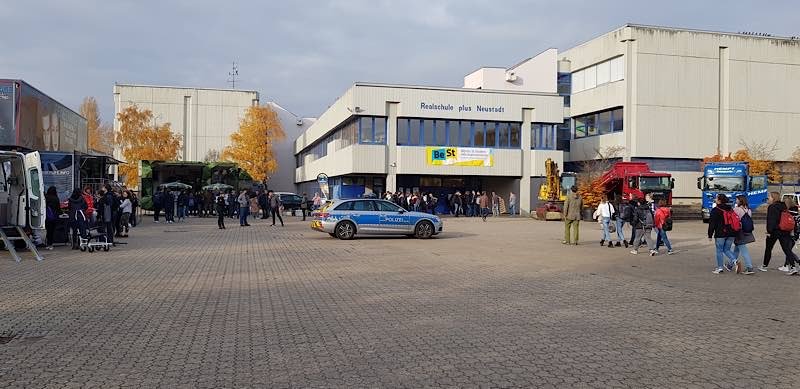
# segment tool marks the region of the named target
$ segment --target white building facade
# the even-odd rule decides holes
[[[315,180],[320,173],[328,175],[332,197],[349,197],[399,191],[408,192],[432,192],[438,195],[467,190],[495,191],[506,199],[510,192],[518,193],[521,211],[529,213],[533,200],[531,177],[544,175],[544,160],[549,157],[556,158],[561,154],[555,150],[555,133],[549,134],[546,140],[539,135],[542,125],[563,122],[562,98],[555,93],[453,88],[357,83],[346,92],[306,131],[296,140],[297,166],[294,179],[302,192],[312,193],[319,190]],[[545,148],[547,141],[553,146]]]
[[[113,91],[115,111],[114,130],[118,132],[120,124],[116,118],[116,114],[133,105],[152,111],[155,124],[170,123],[172,131],[183,139],[179,159],[183,161],[204,161],[210,153],[219,153],[230,144],[230,135],[239,130],[239,125],[248,108],[259,104],[259,93],[255,91],[186,87],[177,87],[127,84],[116,84]],[[300,118],[277,104],[272,102],[266,104],[276,111],[286,135],[286,139],[273,145],[280,169],[269,179],[267,186],[277,190],[294,190],[294,140],[314,119]]]
[[[627,25],[559,54],[559,72],[570,76],[571,90],[568,109],[571,120],[569,148],[564,160],[574,162],[595,158],[595,149],[618,145],[624,147],[623,160],[648,162],[652,170],[670,172],[676,180],[674,195],[679,202],[694,202],[700,195],[695,179],[702,174],[701,159],[719,151],[725,154],[741,149],[743,143],[778,142],[776,158],[786,162],[798,144],[796,128],[800,128],[800,99],[796,92],[800,86],[800,39],[715,32],[636,25]]]

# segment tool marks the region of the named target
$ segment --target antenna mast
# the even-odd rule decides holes
[[[238,67],[235,61],[232,64],[232,69],[228,74],[230,78],[227,80],[231,85],[231,89],[235,89],[236,78],[239,74],[238,73]]]

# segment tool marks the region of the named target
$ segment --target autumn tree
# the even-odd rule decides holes
[[[93,97],[85,97],[79,109],[80,113],[87,121],[88,149],[98,151],[110,155],[113,153],[113,133],[110,125],[102,123],[96,99]]]
[[[749,166],[749,171],[751,175],[766,175],[771,183],[776,183],[782,180],[781,174],[775,159],[775,155],[778,148],[778,141],[748,141],[740,140],[740,144],[742,148],[732,153],[722,156],[719,152],[703,159],[704,164],[714,162],[747,162]]]
[[[231,135],[231,145],[223,149],[222,158],[236,163],[249,174],[252,178],[261,182],[266,182],[270,175],[279,168],[273,152],[273,144],[285,138],[284,132],[276,112],[267,106],[253,106],[247,109],[245,117],[241,120],[239,130]]]
[[[140,161],[145,160],[170,161],[177,159],[181,145],[181,139],[179,135],[173,134],[170,128],[170,122],[159,125],[153,124],[153,113],[149,110],[141,110],[135,106],[131,106],[116,115],[120,123],[120,130],[116,135],[115,144],[120,148],[122,156],[126,163],[119,166],[120,175],[125,177],[125,182],[128,187],[137,187],[139,179],[138,168]]]
[[[600,180],[605,172],[609,170],[619,158],[621,158],[625,149],[624,146],[616,145],[594,150],[595,154],[595,158],[582,163],[581,171],[578,175],[578,192],[583,200],[584,206],[589,207],[594,207],[598,205],[605,194],[605,188],[600,185]]]

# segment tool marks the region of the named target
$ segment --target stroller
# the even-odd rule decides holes
[[[80,250],[84,252],[88,250],[89,253],[102,250],[108,252],[113,244],[108,241],[105,232],[101,232],[96,226],[87,230],[87,235],[79,238],[80,245],[79,246]]]

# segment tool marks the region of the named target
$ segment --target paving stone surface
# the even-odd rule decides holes
[[[583,223],[582,237],[591,241],[576,247],[561,246],[562,224],[518,219],[447,219],[443,236],[426,241],[403,238],[365,238],[344,242],[309,229],[294,217],[283,229],[258,221],[243,229],[230,219],[228,230],[219,231],[211,218],[172,225],[146,223],[133,231],[126,244],[106,253],[79,253],[60,247],[38,263],[30,259],[15,264],[7,255],[0,256],[0,387],[93,388],[163,387],[183,388],[382,387],[662,387],[709,388],[800,387],[798,322],[800,318],[800,277],[787,277],[775,270],[754,275],[713,274],[713,252],[701,223],[677,223],[671,239],[681,252],[673,256],[633,256],[624,249],[599,248],[596,224]],[[750,246],[760,264],[763,243]],[[776,249],[773,267],[783,263]]]

